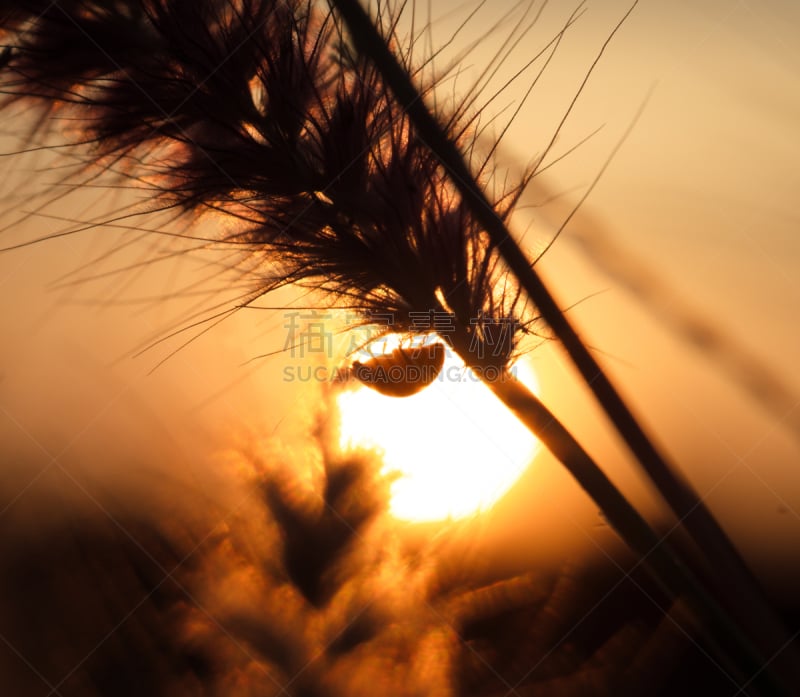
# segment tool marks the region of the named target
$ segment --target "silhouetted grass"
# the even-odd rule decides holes
[[[333,2],[342,17],[309,1],[258,0],[148,1],[105,3],[68,0],[0,4],[5,46],[1,65],[6,107],[19,103],[34,110],[30,141],[60,124],[69,124],[68,138],[84,152],[83,186],[104,169],[153,196],[148,212],[166,211],[192,219],[202,213],[219,214],[229,224],[220,241],[242,252],[253,282],[237,308],[290,284],[310,289],[318,302],[359,312],[365,323],[390,316],[390,330],[408,335],[433,332],[419,325],[420,315],[441,313],[452,319],[452,329],[439,334],[567,467],[631,548],[645,561],[670,602],[685,599],[703,629],[707,646],[729,670],[790,691],[797,670],[786,653],[771,665],[768,660],[786,635],[732,545],[692,490],[674,474],[575,332],[506,227],[512,211],[552,147],[515,182],[490,187],[494,148],[483,154],[477,144],[480,104],[432,106],[426,102],[446,75],[431,76],[396,34],[400,7],[381,5],[374,23],[355,2]],[[522,338],[542,315],[641,464],[723,580],[705,587],[680,551],[656,534],[562,423],[508,371]],[[351,502],[350,519],[341,517],[342,496],[363,471],[330,471],[324,507],[310,517],[269,481],[264,492],[282,543],[281,562],[290,583],[311,606],[323,606],[337,594],[337,559],[350,553],[354,532],[378,510]],[[311,640],[300,630],[282,642],[280,612],[274,628],[239,613],[235,622],[249,644],[279,654],[286,675],[301,675],[298,693],[325,694],[323,672],[301,670]],[[369,621],[340,645],[348,648],[371,634]],[[577,9],[544,51],[553,51],[579,13]],[[497,322],[512,333],[498,342]]]
[[[251,695],[333,695],[344,697],[434,695],[583,695],[729,695],[733,686],[686,634],[684,618],[642,571],[626,576],[627,557],[602,562],[566,557],[559,566],[533,570],[514,556],[498,556],[489,536],[475,537],[468,523],[442,528],[435,539],[410,541],[386,513],[389,483],[376,477],[377,465],[368,453],[340,454],[330,442],[333,425],[324,421],[306,448],[322,466],[315,486],[299,485],[307,476],[297,463],[269,453],[237,455],[234,494],[210,499],[198,489],[169,485],[161,497],[173,501],[168,515],[151,501],[120,507],[116,490],[96,491],[98,507],[65,500],[56,490],[38,488],[6,512],[0,542],[0,587],[4,600],[0,617],[0,659],[5,689],[16,697],[122,695],[245,697]],[[22,484],[12,476],[3,487],[13,494]],[[16,458],[14,468],[24,482],[28,469]]]

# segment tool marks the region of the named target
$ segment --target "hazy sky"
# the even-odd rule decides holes
[[[602,125],[599,134],[541,177],[528,201],[555,200],[532,211],[526,243],[540,250],[644,106],[644,110],[582,210],[542,262],[542,271],[565,306],[583,300],[572,314],[646,421],[753,556],[776,543],[780,560],[788,560],[800,542],[800,477],[797,473],[799,436],[736,385],[738,363],[691,349],[673,324],[690,311],[728,337],[736,353],[782,377],[787,393],[800,394],[800,336],[796,318],[800,295],[800,208],[795,197],[800,185],[800,47],[796,40],[800,9],[794,2],[660,2],[643,0],[610,46],[553,152],[560,155]],[[154,434],[191,443],[198,433],[233,421],[267,434],[292,432],[305,426],[310,395],[281,382],[282,356],[244,366],[249,358],[283,348],[287,332],[282,314],[249,311],[212,331],[150,375],[151,369],[181,342],[173,340],[131,360],[131,352],[192,311],[193,295],[173,302],[129,303],[140,296],[162,296],[213,271],[207,253],[193,263],[183,257],[73,287],[47,289],[65,274],[101,255],[116,231],[107,230],[0,255],[0,309],[3,337],[0,343],[0,400],[7,412],[2,434],[24,448],[26,431],[74,453],[100,451],[116,432]],[[593,2],[563,42],[555,59],[509,133],[503,155],[520,166],[542,149],[589,64],[628,3]],[[546,347],[532,354],[546,400],[634,490],[625,459],[556,351]],[[3,193],[21,186],[21,208],[5,211],[3,226],[33,207],[31,195],[57,179],[46,156],[9,158]],[[479,45],[462,60],[461,86],[503,45],[512,22],[485,36],[490,19],[512,3],[493,2],[465,29],[461,46],[480,38]],[[563,7],[550,7],[507,60],[507,77],[549,41],[566,16]],[[115,205],[113,194],[91,191],[46,208],[47,215],[85,219]],[[146,237],[110,261],[95,262],[77,276],[89,276],[152,258],[154,242]],[[64,222],[39,215],[2,233],[9,240],[29,239],[59,228]],[[620,251],[599,264],[586,257],[577,241],[581,236],[606,242],[606,248]],[[625,288],[625,279],[649,277],[656,302],[637,303]],[[434,42],[474,5],[453,2],[453,15],[435,24]],[[520,79],[520,91],[503,94],[487,110],[501,110],[517,99],[527,81]],[[3,149],[14,148],[14,121],[4,123]],[[616,259],[624,262],[617,278],[605,273]],[[436,2],[434,13],[449,14],[449,4]]]

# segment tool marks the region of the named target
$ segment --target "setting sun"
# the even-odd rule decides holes
[[[463,517],[491,507],[514,483],[530,463],[538,447],[538,442],[495,396],[464,365],[457,356],[448,350],[443,369],[434,381],[417,394],[404,398],[388,397],[364,385],[345,391],[337,397],[341,420],[340,442],[342,447],[364,446],[376,448],[382,455],[385,473],[399,475],[391,488],[391,513],[398,518],[411,521],[431,521]],[[537,386],[534,374],[526,362],[521,361],[513,367],[518,378],[536,391]]]

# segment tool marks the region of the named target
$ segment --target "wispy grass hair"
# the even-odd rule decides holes
[[[31,108],[33,134],[66,125],[73,142],[88,149],[88,167],[117,172],[153,195],[153,208],[170,209],[180,214],[221,213],[231,225],[224,240],[262,263],[255,267],[251,299],[288,284],[302,284],[325,295],[333,305],[390,316],[395,331],[414,332],[419,313],[442,311],[454,318],[453,345],[469,366],[482,370],[492,367],[505,377],[518,340],[512,336],[497,355],[495,321],[524,332],[540,309],[633,452],[709,556],[719,559],[727,579],[739,579],[735,594],[723,590],[735,611],[752,601],[753,612],[742,611],[742,623],[756,632],[756,647],[646,523],[565,428],[532,393],[510,380],[492,388],[567,466],[633,548],[646,557],[673,597],[688,595],[696,612],[710,626],[709,641],[719,653],[758,672],[772,653],[764,647],[781,632],[732,546],[695,494],[669,468],[568,322],[507,230],[506,222],[536,167],[490,196],[487,192],[493,148],[483,157],[476,146],[477,118],[462,106],[428,108],[423,100],[437,89],[432,70],[415,69],[411,51],[389,51],[401,7],[379,5],[379,33],[357,3],[332,1],[349,25],[360,18],[367,25],[347,36],[341,16],[308,0],[129,0],[0,1],[0,87],[6,106],[18,102]],[[787,676],[798,673],[788,659],[778,659]]]
[[[8,102],[36,103],[40,116],[33,130],[52,128],[53,119],[73,118],[78,140],[91,147],[93,163],[122,169],[157,194],[158,205],[194,213],[211,210],[239,220],[226,240],[270,261],[267,274],[253,281],[265,293],[287,283],[299,283],[324,292],[336,304],[393,318],[393,330],[410,331],[421,324],[412,317],[421,308],[450,312],[481,341],[498,318],[522,330],[533,320],[490,241],[450,182],[435,154],[420,140],[377,69],[353,51],[333,15],[306,1],[263,0],[178,2],[159,0],[105,4],[96,2],[18,3],[4,11],[6,62],[2,87]],[[473,116],[461,111],[440,116],[465,149],[474,148]],[[526,181],[520,181],[502,191],[496,203],[501,215],[509,216]],[[499,363],[510,361],[516,340],[509,343]],[[490,158],[477,163],[484,171]]]

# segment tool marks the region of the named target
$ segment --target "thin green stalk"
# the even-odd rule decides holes
[[[777,656],[768,669],[781,676],[786,685],[800,687],[800,662],[793,659],[794,651],[788,634],[765,599],[757,582],[720,526],[687,482],[677,475],[641,427],[624,401],[560,309],[558,304],[511,235],[475,180],[462,155],[425,104],[407,72],[399,64],[367,13],[356,0],[332,0],[334,5],[346,23],[357,50],[373,61],[414,125],[419,136],[437,156],[461,194],[544,319],[550,326],[612,422],[649,477],[722,579],[715,590],[726,600],[729,608],[738,608],[737,614],[764,653],[771,647],[784,647],[784,653]],[[618,528],[630,545],[633,532]]]

